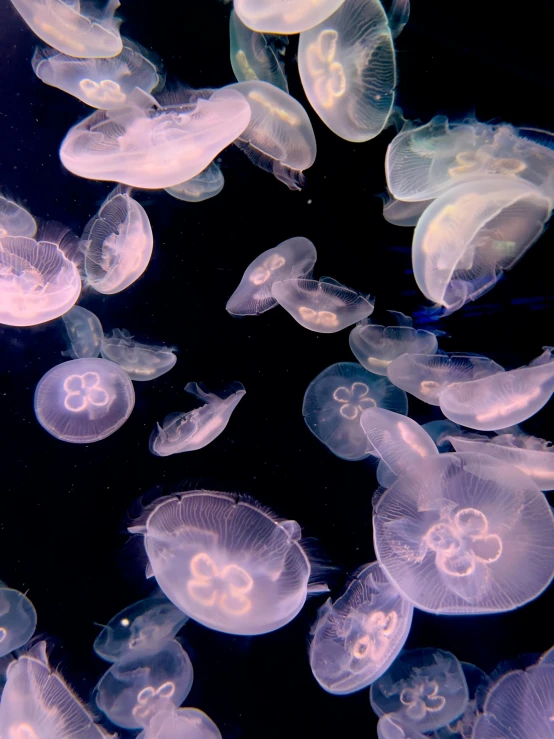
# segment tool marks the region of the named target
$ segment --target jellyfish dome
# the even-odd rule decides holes
[[[285,74],[284,65],[284,56],[288,42],[287,36],[258,33],[244,25],[234,10],[231,13],[229,24],[230,46],[230,57],[231,65],[237,81],[260,80],[272,84],[288,93],[288,85]]]
[[[156,379],[171,370],[178,360],[174,353],[175,347],[160,346],[143,344],[135,341],[130,333],[124,329],[114,329],[104,336],[101,345],[101,353],[103,358],[108,359],[116,363],[124,369],[133,381],[146,381]]]
[[[379,719],[377,725],[377,739],[426,739],[426,736],[413,727],[410,723],[400,719],[395,712],[390,714],[383,714]]]
[[[299,33],[319,24],[335,12],[345,0],[324,0],[320,2],[307,4],[297,2],[297,0],[235,0],[234,9],[240,19],[247,27],[259,32],[289,35]]]
[[[22,592],[5,587],[0,587],[0,657],[4,656],[26,644],[32,636],[36,627],[37,618],[35,609],[31,602]]]
[[[80,358],[94,358],[99,356],[101,348],[101,344],[103,336],[103,330],[100,321],[96,315],[90,311],[80,306],[76,305],[62,317],[70,342],[70,349],[61,353],[65,356],[69,356],[73,359]]]
[[[545,497],[533,481],[516,467],[484,455],[473,453],[447,453],[421,460],[416,469],[400,477],[374,504],[374,541],[377,557],[386,574],[403,596],[419,608],[430,613],[453,615],[493,613],[510,611],[533,600],[548,587],[554,576],[554,515]]]
[[[311,572],[310,562],[300,542],[300,526],[294,521],[279,521],[269,511],[250,499],[242,499],[227,493],[197,491],[161,499],[148,514],[145,523],[131,528],[130,532],[142,534],[152,573],[161,589],[174,604],[193,619],[208,627],[225,633],[251,635],[266,633],[282,627],[297,615],[306,600]]]
[[[211,162],[203,171],[191,179],[174,186],[165,189],[166,192],[174,198],[186,202],[201,202],[215,196],[221,192],[224,186],[224,177],[220,168],[215,162]]]
[[[96,358],[70,360],[54,367],[43,376],[36,388],[34,400],[34,408],[37,419],[44,429],[60,440],[73,443],[90,443],[106,438],[122,426],[130,415],[135,403],[135,397],[132,383],[126,372],[116,364],[107,360]]]
[[[220,731],[214,722],[202,711],[192,708],[173,709],[157,711],[152,717],[144,731],[136,739],[222,739]]]
[[[10,236],[14,237],[19,236],[24,236],[32,238],[35,234],[37,229],[37,225],[33,216],[25,209],[13,201],[5,197],[0,195],[0,237]]]
[[[404,354],[424,354],[433,355],[437,351],[438,345],[436,335],[428,331],[414,328],[410,326],[386,326],[378,325],[367,322],[361,322],[352,329],[349,336],[350,347],[355,357],[368,371],[381,375],[386,375],[388,367],[393,360]]]

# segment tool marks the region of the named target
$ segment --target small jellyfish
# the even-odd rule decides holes
[[[379,719],[377,725],[377,739],[426,739],[426,736],[413,727],[409,722],[404,721],[395,713],[383,714]]]
[[[167,415],[161,426],[159,422],[151,435],[149,444],[151,452],[157,456],[169,456],[176,453],[198,450],[208,445],[224,431],[235,408],[246,392],[241,383],[235,382],[229,387],[224,396],[218,395],[207,390],[205,386],[190,381],[185,387],[185,391],[200,399],[204,403],[201,407],[188,412],[177,412]]]
[[[22,592],[5,587],[0,582],[0,657],[4,656],[26,644],[32,636],[36,627],[37,618],[35,609],[31,602]]]
[[[153,248],[153,235],[148,217],[142,206],[131,197],[127,189],[118,186],[108,196],[97,214],[89,222],[85,228],[82,238],[85,257],[84,265],[88,283],[98,292],[105,294],[115,294],[127,288],[143,274],[147,267],[151,257]]]
[[[259,33],[253,31],[244,25],[233,9],[230,18],[230,55],[231,65],[237,81],[261,80],[270,83],[288,93],[288,85],[284,68],[284,56],[289,39],[285,36]]]
[[[165,188],[166,192],[176,199],[187,202],[201,202],[215,196],[221,192],[224,186],[224,177],[220,168],[215,162],[211,162],[203,171],[191,179],[169,188]]]
[[[251,117],[248,126],[235,137],[234,144],[240,148],[255,165],[272,173],[279,180],[295,191],[301,189],[305,181],[303,171],[314,163],[316,154],[316,139],[310,120],[304,108],[299,102],[282,90],[264,81],[254,80],[230,85],[222,90],[239,92],[247,102],[251,110]]]
[[[397,200],[393,197],[384,198],[383,215],[384,219],[391,224],[402,227],[415,227],[423,213],[433,200],[408,202]]]
[[[274,282],[297,278],[305,278],[310,276],[317,257],[315,248],[311,241],[303,237],[294,237],[281,242],[278,246],[265,251],[257,257],[247,268],[237,288],[227,302],[226,309],[232,315],[240,316],[249,315],[259,315],[278,305],[277,301],[272,295],[271,289]]]
[[[339,599],[332,603],[330,599],[319,609],[317,621],[312,628],[313,637],[310,646],[310,665],[315,678],[324,689],[333,694],[342,695],[352,693],[367,686],[383,674],[395,659],[406,641],[412,622],[413,608],[398,592],[388,580],[377,562],[361,567]]]
[[[366,458],[372,454],[372,448],[361,425],[361,414],[368,408],[382,408],[406,415],[408,406],[405,393],[390,383],[387,378],[371,374],[357,363],[351,362],[342,362],[327,367],[309,385],[304,396],[302,411],[307,426],[318,439],[329,448],[332,453],[345,460],[354,461]]]
[[[152,717],[144,731],[139,734],[137,739],[222,739],[220,731],[214,722],[202,711],[192,708],[182,708],[178,709],[174,708],[156,712]]]
[[[490,678],[479,668],[469,663],[461,662],[461,664],[468,687],[469,700],[462,715],[453,721],[448,725],[439,729],[435,732],[435,739],[472,739],[473,735],[474,727],[478,717],[482,711],[484,699],[491,682]]]
[[[13,5],[33,32],[43,41],[62,53],[75,57],[84,58],[111,57],[118,55],[122,49],[122,41],[119,30],[121,20],[115,17],[115,13],[120,4],[119,0],[109,0],[103,11],[83,12],[80,0],[12,0]]]
[[[377,557],[386,574],[403,596],[418,608],[432,613],[452,615],[490,613],[510,611],[535,599],[550,583],[554,575],[554,515],[545,497],[533,481],[516,467],[481,454],[471,453],[447,453],[421,460],[417,468],[399,478],[374,504],[374,543]]]
[[[106,438],[122,426],[130,415],[135,403],[135,396],[132,383],[126,372],[115,363],[102,359],[93,358],[69,360],[51,369],[41,378],[36,388],[34,399],[34,408],[37,419],[43,428],[58,439],[73,443],[90,443]]]
[[[131,533],[142,534],[152,573],[161,589],[174,604],[193,619],[209,628],[229,634],[254,635],[270,632],[290,622],[301,611],[308,593],[327,589],[309,584],[312,568],[306,553],[300,542],[300,527],[295,521],[277,520],[270,511],[251,500],[220,492],[196,491],[160,499],[148,510],[144,524],[130,528]]]
[[[273,282],[271,291],[273,298],[303,327],[319,333],[334,333],[371,315],[374,309],[374,303],[370,302],[370,298],[344,286],[329,277],[318,280],[299,278]]]
[[[104,359],[108,359],[122,367],[133,381],[146,381],[155,379],[170,371],[178,360],[174,353],[175,347],[160,346],[143,344],[134,340],[132,335],[125,329],[114,329],[108,334],[104,335],[101,344],[101,354]]]
[[[321,0],[317,2],[301,3],[296,0],[247,0],[235,0],[234,8],[241,21],[249,28],[259,32],[289,35],[299,33],[317,25],[333,14],[342,4],[345,0]]]
[[[371,685],[370,692],[371,706],[378,716],[390,713],[416,730],[422,733],[432,731],[446,725],[462,714],[468,702],[468,686],[460,663],[452,653],[440,649],[424,648],[404,651],[383,675]]]
[[[68,356],[73,359],[84,358],[95,358],[100,355],[103,332],[102,326],[97,316],[90,311],[80,306],[75,306],[62,316],[69,339],[71,345],[69,350],[61,353],[65,356]]]
[[[0,196],[0,238],[7,236],[15,237],[22,236],[32,238],[35,234],[37,229],[37,225],[33,216],[25,209],[13,201],[1,195]]]

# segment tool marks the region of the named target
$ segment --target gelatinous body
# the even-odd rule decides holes
[[[202,711],[192,708],[183,708],[179,709],[159,711],[154,715],[143,732],[136,739],[221,739],[221,734],[215,723]]]
[[[385,220],[393,225],[404,227],[412,227],[416,226],[421,215],[433,200],[408,202],[397,200],[392,196],[385,200],[383,208],[383,216]]]
[[[215,162],[211,162],[203,171],[191,179],[169,188],[166,188],[166,192],[176,199],[188,202],[200,202],[211,198],[220,193],[224,186],[224,177],[222,171]]]
[[[0,237],[10,236],[14,237],[19,236],[24,236],[32,238],[35,234],[37,229],[37,225],[33,216],[25,209],[13,201],[1,195],[0,196]]]
[[[177,361],[177,356],[173,353],[174,347],[159,346],[143,344],[135,341],[130,333],[124,329],[114,329],[103,337],[101,348],[101,354],[104,359],[108,359],[122,367],[133,381],[146,381],[155,379],[171,370]]]
[[[236,0],[234,4],[235,11],[245,25],[255,31],[265,32],[289,35],[298,33],[311,28],[327,18],[340,7],[344,0],[321,0],[309,3],[299,3],[294,0],[252,0]]]
[[[369,371],[381,375],[386,375],[390,362],[403,354],[434,354],[438,347],[436,336],[431,332],[423,330],[417,330],[409,326],[384,326],[367,323],[361,323],[353,328],[349,336],[350,347],[357,360]]]
[[[410,722],[403,721],[395,712],[390,714],[383,714],[379,719],[377,725],[377,739],[424,739],[425,735],[420,732],[411,725]]]
[[[26,644],[32,636],[35,630],[37,618],[35,609],[31,602],[22,592],[5,587],[0,587],[0,657],[4,656]]]
[[[288,93],[288,86],[284,69],[284,55],[288,42],[288,37],[254,32],[242,23],[236,12],[232,10],[230,18],[230,55],[231,65],[237,81],[261,80],[272,84]]]
[[[75,306],[62,316],[70,342],[71,348],[63,354],[74,359],[81,358],[93,358],[98,357],[100,353],[103,334],[102,326],[97,316],[90,311],[80,306]]]

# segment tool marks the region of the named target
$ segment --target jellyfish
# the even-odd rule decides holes
[[[154,714],[144,731],[140,733],[136,739],[222,739],[218,727],[204,712],[193,708],[183,708],[177,709],[173,708],[168,710],[159,711]]]
[[[552,213],[552,202],[542,191],[524,180],[503,175],[461,184],[452,187],[439,197],[424,211],[415,228],[412,249],[412,260],[415,279],[420,290],[427,298],[443,308],[446,315],[455,311],[469,301],[475,300],[492,288],[506,270],[511,269],[542,233]]]
[[[177,347],[169,347],[143,344],[134,340],[132,335],[125,329],[116,329],[103,336],[101,344],[101,353],[102,357],[118,364],[129,376],[134,381],[146,381],[155,379],[170,371],[178,360],[174,352]]]
[[[227,88],[204,93],[192,90],[184,103],[162,106],[146,92],[136,88],[127,97],[126,106],[110,111],[97,111],[70,129],[60,147],[60,157],[63,165],[74,174],[88,179],[114,181],[143,189],[158,189],[176,186],[199,175],[225,147],[235,141],[248,125],[251,115],[250,107],[240,92]]]
[[[31,238],[34,237],[37,230],[37,225],[33,216],[25,209],[13,201],[1,195],[0,196],[0,238],[7,236],[17,237],[22,236]]]
[[[253,31],[244,25],[233,9],[230,18],[230,55],[231,65],[237,81],[261,80],[273,84],[288,94],[288,86],[284,66],[284,56],[289,39],[285,36],[259,33]]]
[[[400,477],[374,504],[374,541],[377,557],[386,574],[402,595],[420,609],[437,614],[460,615],[510,611],[535,599],[550,583],[554,575],[554,515],[545,497],[534,482],[516,467],[483,454],[471,453],[447,453],[421,460],[417,468]]]
[[[391,196],[384,198],[383,215],[384,219],[391,224],[403,227],[412,227],[416,226],[420,218],[432,200],[407,202],[398,200]]]
[[[422,429],[432,438],[440,453],[449,452],[454,450],[449,437],[453,435],[459,435],[460,431],[460,427],[447,419],[442,419],[429,422],[422,425]]]
[[[143,274],[147,267],[151,257],[153,248],[153,235],[148,217],[142,206],[131,197],[127,188],[118,186],[108,196],[97,214],[89,222],[85,228],[82,239],[84,245],[85,267],[88,283],[98,292],[105,294],[114,294],[127,288]]]
[[[406,641],[412,623],[413,607],[405,601],[388,580],[377,562],[373,562],[362,567],[352,576],[352,580],[340,598],[332,603],[330,599],[319,609],[317,621],[312,628],[313,637],[310,646],[310,664],[315,678],[324,689],[331,693],[341,695],[352,693],[367,686],[384,673],[395,659]]]
[[[36,388],[34,399],[35,414],[40,425],[53,436],[62,441],[74,443],[90,443],[106,438],[122,426],[130,415],[135,403],[135,397],[132,383],[126,372],[113,362],[97,358],[69,360],[51,369],[41,378]]]
[[[200,407],[188,412],[177,412],[167,415],[161,426],[159,422],[151,435],[149,444],[150,450],[155,456],[169,456],[176,453],[198,450],[208,445],[224,431],[235,408],[246,393],[243,385],[238,382],[232,383],[223,396],[208,391],[204,385],[191,382],[185,386],[185,391],[196,397],[205,404]]]
[[[40,39],[60,52],[74,57],[83,58],[114,57],[122,51],[122,41],[119,30],[121,20],[115,17],[115,13],[120,4],[119,0],[109,0],[103,11],[87,13],[82,9],[80,0],[12,0],[13,5],[31,29]]]
[[[553,664],[554,666],[554,646],[553,646],[542,655],[539,661],[539,663],[549,664]]]
[[[236,316],[253,315],[259,315],[276,306],[278,301],[272,296],[271,288],[274,282],[290,279],[310,277],[317,257],[316,250],[312,242],[303,237],[294,237],[281,242],[278,246],[265,251],[257,257],[247,268],[237,288],[227,302],[226,308],[229,313]]]
[[[387,378],[371,374],[357,363],[349,362],[341,362],[327,367],[309,385],[304,396],[302,412],[305,422],[314,435],[335,455],[345,460],[354,461],[366,458],[372,454],[372,448],[361,425],[361,414],[368,408],[382,408],[406,415],[408,406],[406,394],[389,382]]]
[[[100,355],[103,332],[102,326],[97,316],[90,311],[80,306],[75,305],[66,313],[62,317],[70,343],[70,349],[61,353],[65,356],[68,356],[73,359],[84,358],[95,358]]]
[[[299,33],[317,25],[330,16],[343,4],[344,0],[323,0],[319,2],[305,3],[299,3],[295,0],[235,0],[234,9],[240,19],[248,28],[259,32],[289,35]]]
[[[371,706],[377,715],[392,714],[421,733],[432,731],[446,725],[462,714],[468,702],[468,686],[460,663],[454,655],[444,650],[427,648],[404,651],[383,675],[371,685],[370,692]]]
[[[144,524],[131,527],[129,532],[142,534],[151,572],[161,589],[174,604],[193,619],[209,628],[226,633],[242,635],[255,635],[274,631],[291,621],[301,610],[309,592],[321,592],[327,588],[309,583],[312,572],[310,561],[300,541],[300,526],[294,521],[278,520],[269,510],[251,499],[220,492],[196,491],[160,499],[148,510]]]
[[[221,192],[224,186],[224,177],[222,171],[215,162],[211,162],[203,171],[191,179],[169,188],[165,188],[166,193],[179,200],[187,202],[200,202],[212,198]]]
[[[370,298],[344,286],[329,277],[318,280],[302,278],[290,278],[285,280],[273,282],[271,290],[273,298],[303,327],[319,333],[334,333],[371,315],[374,309],[374,303],[370,302]]]
[[[78,59],[73,56],[61,53],[54,49],[37,47],[31,61],[34,72],[44,83],[64,91],[92,107],[106,110],[120,107],[125,104],[128,94],[137,87],[148,93],[162,84],[163,80],[155,64],[146,57],[146,50],[128,39],[124,39],[122,51],[118,55],[107,58]]]
[[[426,735],[422,734],[409,723],[400,719],[395,712],[390,714],[383,714],[379,719],[377,725],[377,739],[426,739]]]
[[[469,700],[464,710],[463,714],[446,726],[439,729],[435,732],[435,739],[471,739],[473,736],[474,727],[478,717],[483,709],[483,704],[486,693],[489,688],[491,680],[481,669],[470,663],[460,662],[468,687]]]
[[[37,618],[35,609],[31,602],[22,592],[5,587],[0,582],[0,657],[3,657],[11,652],[24,646],[32,636],[36,627]]]
[[[305,181],[303,171],[314,163],[316,154],[316,144],[315,135],[307,113],[299,102],[282,90],[267,82],[255,80],[228,85],[223,91],[240,93],[247,102],[251,110],[250,123],[235,137],[234,144],[242,150],[255,165],[272,173],[279,180],[295,191],[301,189]]]

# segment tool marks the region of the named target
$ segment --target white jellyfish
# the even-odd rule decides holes
[[[35,234],[37,229],[37,225],[33,216],[25,209],[12,200],[0,195],[0,237],[10,236],[14,237],[19,236],[24,236],[32,238]]]
[[[313,27],[326,19],[340,7],[345,0],[321,0],[320,2],[300,3],[295,0],[235,0],[234,7],[236,13],[245,25],[255,31],[282,34],[295,34]]]
[[[73,359],[82,358],[95,358],[100,355],[103,332],[102,326],[97,316],[90,311],[80,306],[75,306],[62,316],[70,343],[70,348],[61,355],[68,356]]]
[[[214,722],[202,711],[192,708],[183,708],[177,709],[174,707],[156,711],[145,728],[136,739],[222,739],[220,731]]]
[[[171,187],[164,189],[167,193],[176,199],[187,202],[201,202],[215,196],[221,192],[224,186],[224,177],[220,168],[215,162],[211,162],[204,170],[191,179]]]
[[[26,644],[32,636],[36,627],[37,617],[34,607],[28,598],[22,592],[5,587],[0,582],[0,657],[4,656]]]
[[[108,359],[122,367],[133,381],[148,381],[158,378],[173,368],[177,360],[174,347],[159,346],[140,343],[134,340],[132,335],[126,329],[114,329],[108,334],[104,335],[101,344],[101,354],[104,359]]]
[[[237,81],[260,80],[272,84],[288,93],[288,86],[284,69],[284,55],[289,39],[285,36],[260,33],[251,30],[242,22],[234,10],[231,13],[229,24],[230,40],[230,61]]]

